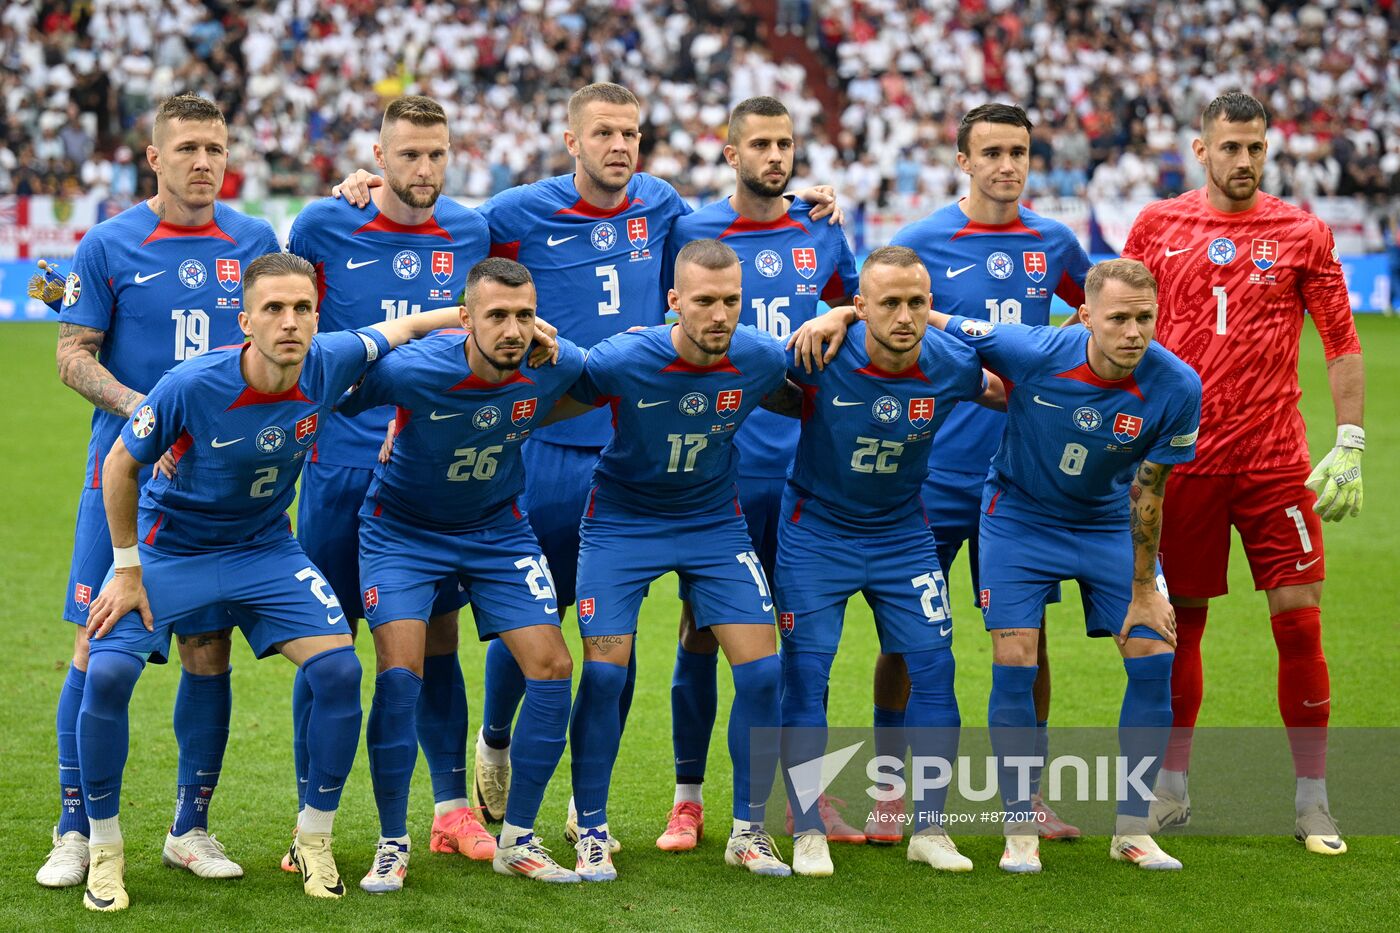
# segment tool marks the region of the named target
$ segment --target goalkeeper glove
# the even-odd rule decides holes
[[[1326,521],[1338,521],[1348,515],[1356,516],[1361,509],[1363,492],[1361,469],[1361,457],[1365,444],[1364,430],[1358,426],[1347,424],[1338,427],[1336,446],[1326,455],[1312,471],[1304,485],[1318,496],[1313,510]]]
[[[27,292],[29,296],[45,303],[56,313],[61,312],[61,304],[65,294],[66,279],[59,274],[56,266],[43,260],[39,260],[38,267],[40,271],[29,279]]]

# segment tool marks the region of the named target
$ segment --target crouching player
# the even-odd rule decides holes
[[[1082,591],[1088,635],[1115,637],[1128,675],[1118,724],[1120,744],[1128,775],[1139,773],[1142,788],[1152,787],[1172,722],[1170,685],[1175,629],[1172,608],[1158,582],[1157,560],[1164,487],[1170,466],[1193,459],[1200,414],[1201,382],[1192,369],[1153,340],[1157,316],[1157,284],[1144,265],[1134,260],[1111,260],[1092,267],[1085,281],[1086,303],[1078,311],[1080,325],[1061,328],[998,324],[934,313],[930,321],[971,346],[1009,388],[1007,427],[984,489],[980,535],[980,602],[993,644],[993,670],[988,716],[1003,803],[1010,818],[1001,868],[1013,872],[1038,872],[1041,868],[1027,775],[1009,766],[1010,757],[1034,758],[1036,723],[1032,689],[1036,676],[1037,631],[1046,599],[1061,580],[1076,579]],[[1160,849],[1146,830],[1150,793],[1137,792],[1130,788],[1119,803],[1110,856],[1149,869],[1180,869],[1181,863]]]
[[[379,405],[397,405],[397,434],[391,459],[377,467],[360,514],[360,568],[366,617],[374,637],[378,670],[366,744],[382,830],[375,858],[360,887],[374,894],[402,890],[409,859],[407,811],[410,782],[417,756],[415,717],[421,691],[428,620],[440,590],[471,605],[481,639],[501,638],[526,677],[526,693],[511,745],[513,767],[504,824],[494,855],[495,871],[547,881],[578,882],[578,875],[557,865],[533,837],[533,825],[546,786],[565,748],[573,663],[562,637],[552,577],[529,523],[516,502],[525,482],[520,447],[583,370],[583,352],[564,342],[557,365],[521,370],[535,329],[536,296],[529,270],[515,261],[495,257],[478,262],[468,273],[461,321],[471,332],[440,334],[414,344],[377,366],[339,410],[352,415]]]
[[[427,313],[352,331],[315,336],[317,284],[314,266],[297,256],[273,252],[255,259],[244,272],[244,306],[238,321],[251,343],[212,351],[176,366],[160,380],[124,427],[103,468],[104,501],[114,552],[114,571],[90,611],[91,661],[78,726],[79,755],[92,829],[86,907],[107,912],[128,907],[118,815],[122,774],[128,751],[128,708],[133,688],[147,660],[165,663],[173,627],[183,618],[208,607],[224,606],[237,621],[259,658],[279,652],[303,670],[312,691],[309,784],[294,855],[307,895],[336,899],[345,892],[330,849],[333,820],[358,742],[360,669],[340,603],[292,536],[287,515],[301,470],[324,416],[373,361],[391,348],[456,321],[455,309]],[[168,450],[178,465],[174,477],[156,476],[138,496],[138,472]]]
[[[960,721],[954,689],[953,628],[936,547],[920,497],[935,432],[957,402],[984,395],[983,373],[975,353],[944,332],[928,328],[931,278],[916,253],[905,247],[883,247],[872,252],[862,267],[855,323],[834,359],[810,375],[793,358],[787,373],[800,389],[801,432],[794,469],[784,491],[774,583],[782,637],[784,758],[794,816],[794,872],[804,875],[831,875],[833,868],[815,789],[792,786],[793,767],[824,755],[826,718],[824,699],[849,597],[861,592],[872,605],[882,653],[902,656],[912,684],[906,716],[916,755],[955,761]],[[949,871],[971,871],[973,862],[959,853],[940,822],[948,787],[916,794],[917,826],[907,857]],[[992,377],[991,393],[1001,394],[1000,382]]]

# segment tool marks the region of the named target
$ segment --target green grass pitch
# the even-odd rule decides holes
[[[279,658],[255,662],[240,640],[235,649],[233,730],[211,825],[248,874],[237,882],[206,881],[161,867],[159,854],[172,806],[176,749],[170,726],[176,667],[150,667],[134,694],[123,812],[132,907],[122,915],[90,916],[81,905],[81,889],[46,891],[34,882],[57,811],[53,710],[71,651],[72,627],[59,619],[87,433],[88,409],[54,375],[52,324],[17,324],[0,327],[0,393],[12,406],[4,443],[1,591],[4,595],[5,671],[0,682],[0,823],[7,848],[0,871],[0,929],[476,929],[496,931],[555,929],[1071,928],[1393,928],[1399,905],[1400,837],[1349,835],[1350,853],[1334,860],[1307,854],[1291,837],[1291,813],[1281,813],[1278,837],[1170,839],[1186,870],[1158,877],[1108,860],[1106,838],[1043,845],[1044,875],[1008,878],[996,869],[1000,841],[987,835],[959,837],[977,867],[969,876],[945,876],[905,860],[902,848],[832,846],[838,874],[832,879],[759,879],[722,865],[730,782],[722,728],[731,690],[721,672],[721,720],[713,744],[707,793],[711,832],[694,854],[666,855],[652,847],[671,802],[669,686],[677,610],[673,585],[656,585],[641,623],[637,693],[612,789],[612,827],[626,847],[618,859],[622,880],[608,885],[549,886],[496,876],[487,865],[427,852],[431,796],[425,766],[417,768],[410,821],[416,844],[409,885],[400,896],[370,897],[354,886],[369,864],[377,829],[365,754],[360,751],[337,824],[337,856],[350,893],[340,902],[314,902],[301,893],[299,880],[276,869],[295,817],[289,721],[292,666]],[[1400,435],[1400,330],[1393,321],[1367,316],[1358,322],[1369,363],[1371,448],[1364,461],[1368,498],[1363,516],[1326,530],[1330,576],[1324,610],[1336,726],[1400,726],[1397,545],[1399,541]],[[1205,647],[1207,687],[1201,725],[1272,725],[1278,721],[1274,697],[1275,656],[1262,595],[1253,593],[1241,554],[1235,553],[1230,596],[1215,602]],[[1074,599],[1050,615],[1056,725],[1116,724],[1122,674],[1110,645],[1084,638]],[[868,610],[856,600],[833,674],[830,717],[834,724],[868,724],[874,646]],[[984,723],[990,648],[970,615],[965,564],[959,561],[951,580],[954,612],[963,622],[957,646],[959,695],[965,723]],[[1316,334],[1308,327],[1303,352],[1304,407],[1315,459],[1332,443],[1332,414]],[[546,797],[538,829],[566,864],[573,857],[559,837],[567,791],[567,756]],[[470,639],[462,648],[475,734],[480,709],[482,646]],[[367,673],[374,670],[371,640],[362,636],[358,649]],[[578,655],[573,618],[564,626]],[[373,675],[362,682],[368,710]],[[1395,773],[1375,775],[1395,787]]]

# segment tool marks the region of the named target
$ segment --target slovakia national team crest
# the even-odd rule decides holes
[[[431,252],[430,265],[431,273],[436,281],[440,284],[445,284],[451,279],[454,269],[454,255],[449,251],[436,251]]]
[[[578,601],[577,611],[580,623],[586,625],[591,622],[594,617],[595,611],[595,600],[592,598],[585,598]]]
[[[783,266],[781,258],[776,251],[769,249],[764,249],[757,254],[754,261],[755,269],[764,277],[773,278],[780,274]]]
[[[1268,271],[1278,260],[1278,240],[1254,239],[1252,243],[1252,259],[1257,268],[1262,271]]]
[[[1046,254],[1042,252],[1023,252],[1023,266],[1027,277],[1037,284],[1045,279],[1048,269]]]
[[[908,415],[910,423],[916,428],[921,429],[929,423],[933,416],[935,405],[935,398],[931,397],[911,398],[908,403]]]
[[[221,258],[216,260],[216,279],[219,285],[226,291],[233,292],[241,286],[241,265],[239,259]]]
[[[817,271],[817,259],[815,249],[810,247],[793,248],[792,255],[795,270],[805,279],[811,279]]]
[[[647,220],[644,216],[627,219],[627,232],[629,240],[633,248],[639,250],[645,248],[649,240]]]
[[[186,259],[179,264],[177,273],[180,283],[191,289],[201,288],[207,281],[207,272],[205,266],[196,259]]]
[[[1005,252],[998,251],[991,254],[988,258],[986,264],[987,271],[994,279],[1003,280],[1010,278],[1014,271],[1014,260]]]
[[[590,240],[595,249],[602,251],[606,251],[614,247],[617,242],[617,231],[613,225],[605,221],[596,225],[591,231]]]
[[[1076,427],[1083,431],[1090,433],[1096,431],[1102,424],[1102,416],[1096,409],[1087,406],[1078,408],[1073,412],[1072,419]]]
[[[367,616],[368,615],[372,617],[378,605],[378,592],[377,585],[364,590],[363,595],[363,601]]]
[[[274,453],[282,447],[285,441],[286,433],[281,427],[273,425],[263,428],[255,438],[255,446],[262,453]]]
[[[704,413],[708,408],[708,399],[703,393],[692,392],[685,395],[679,402],[679,409],[682,414],[689,416],[698,416]]]
[[[891,396],[882,396],[872,404],[872,414],[876,421],[887,424],[892,423],[900,417],[902,407],[899,401]]]
[[[791,612],[783,612],[778,614],[778,623],[780,632],[783,637],[790,635],[795,626],[795,614]]]
[[[392,261],[392,267],[395,274],[403,280],[411,280],[416,278],[421,271],[421,260],[418,254],[412,250],[402,250],[395,255]]]
[[[302,446],[309,444],[315,439],[318,423],[318,413],[314,413],[296,422],[295,427],[295,438]]]
[[[515,401],[512,406],[511,415],[513,424],[518,427],[523,426],[531,421],[535,414],[537,407],[537,397]]]
[[[74,600],[77,606],[85,610],[89,607],[91,596],[91,587],[86,584],[79,583],[75,585]]]
[[[501,412],[496,406],[487,406],[480,409],[474,414],[472,422],[474,427],[479,430],[485,431],[495,427],[499,422],[501,418]]]
[[[1116,414],[1113,426],[1113,436],[1121,444],[1126,444],[1138,438],[1143,426],[1143,418],[1120,412]]]
[[[1207,254],[1211,263],[1218,265],[1226,265],[1233,261],[1236,255],[1236,246],[1229,237],[1218,237],[1210,242],[1207,248]]]
[[[740,410],[742,399],[742,389],[736,390],[723,390],[717,394],[715,411],[722,418],[728,419]]]

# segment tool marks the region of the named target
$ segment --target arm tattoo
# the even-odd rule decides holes
[[[598,655],[607,656],[616,648],[623,647],[628,640],[628,636],[614,635],[608,635],[586,638],[583,641]]]
[[[1131,488],[1130,531],[1134,552],[1134,586],[1148,589],[1155,585],[1157,556],[1161,530],[1162,507],[1166,481],[1170,466],[1144,461],[1139,467]]]
[[[97,408],[124,417],[129,416],[143,396],[119,382],[97,358],[105,336],[104,331],[60,321],[56,356],[59,375],[61,380]]]
[[[761,407],[777,414],[789,417],[799,417],[802,409],[803,393],[793,382],[787,381],[779,388],[765,397],[761,403]]]

